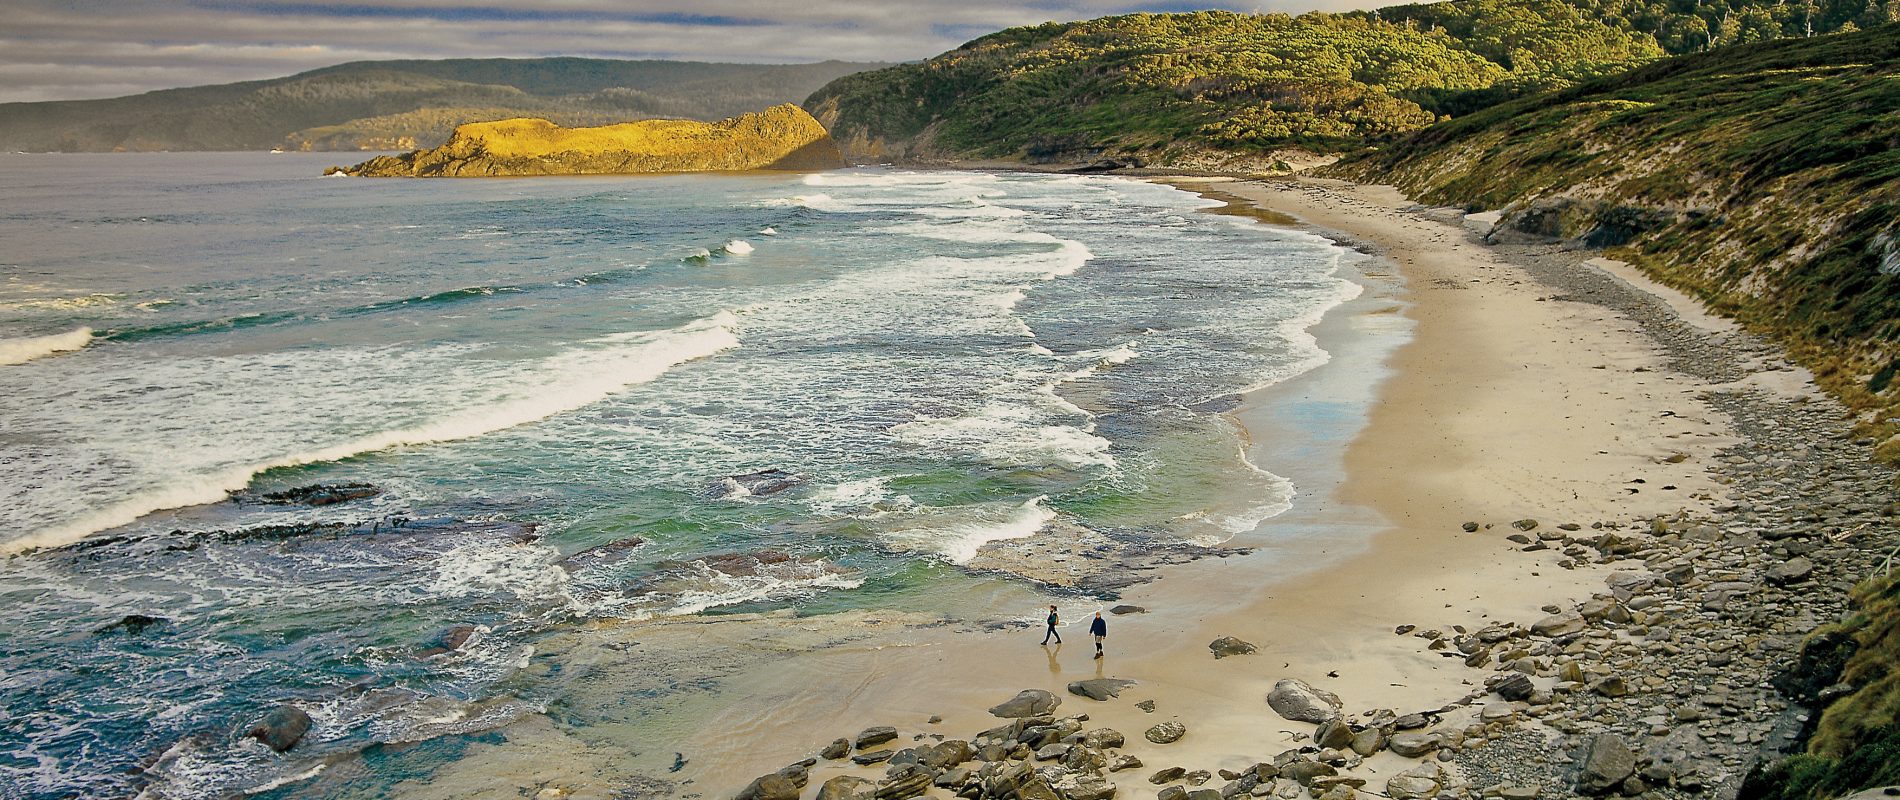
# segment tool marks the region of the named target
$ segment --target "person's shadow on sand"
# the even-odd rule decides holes
[[[1060,642],[1051,647],[1043,647],[1047,658],[1049,668],[1052,674],[1060,675],[1062,671],[1058,658],[1062,646]]]

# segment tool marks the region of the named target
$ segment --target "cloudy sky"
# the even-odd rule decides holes
[[[1131,12],[1224,8],[1242,11],[1336,9],[1361,5],[1353,0],[1016,0],[475,0],[363,0],[346,4],[289,0],[0,0],[0,102],[110,97],[164,88],[273,77],[346,61],[397,58],[576,56],[792,63],[825,60],[898,61],[928,57],[980,35],[1009,26]]]

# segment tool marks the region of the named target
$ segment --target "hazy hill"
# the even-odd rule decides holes
[[[1504,228],[1602,245],[1753,327],[1777,335],[1836,394],[1860,409],[1900,407],[1900,135],[1900,25],[1865,32],[1773,41],[1665,60],[1559,91],[1518,99],[1438,125],[1329,168],[1352,177],[1395,184],[1423,202],[1504,210]],[[1884,439],[1900,425],[1869,422]],[[1884,456],[1900,459],[1900,444],[1888,444]]]
[[[32,151],[319,149],[409,149],[440,144],[458,124],[510,117],[545,117],[563,125],[584,126],[658,117],[716,120],[800,99],[837,77],[881,65],[839,62],[798,65],[760,65],[567,58],[352,62],[278,79],[159,91],[115,99],[0,104],[0,149]]]
[[[805,102],[854,158],[870,161],[998,159],[1057,162],[1126,157],[1183,166],[1203,166],[1249,155],[1268,166],[1288,147],[1323,152],[1350,148],[1515,97],[1621,71],[1670,54],[1767,38],[1843,29],[1900,15],[1900,0],[1454,0],[1345,14],[1253,15],[1218,12],[1132,15],[1011,29],[977,39],[927,61],[851,75],[821,89]]]

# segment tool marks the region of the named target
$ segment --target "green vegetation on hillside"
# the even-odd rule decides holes
[[[1878,786],[1900,784],[1900,573],[1889,572],[1862,583],[1851,595],[1856,612],[1847,620],[1818,629],[1810,640],[1850,642],[1854,654],[1846,660],[1840,674],[1824,679],[1854,688],[1826,705],[1804,752],[1750,776],[1741,789],[1740,800],[1823,800]]]
[[[1505,225],[1528,233],[1569,237],[1603,247],[1757,330],[1782,340],[1822,385],[1864,413],[1863,432],[1885,439],[1899,430],[1900,372],[1900,25],[1877,30],[1808,39],[1778,40],[1660,61],[1617,76],[1506,103],[1447,122],[1330,168],[1349,177],[1394,183],[1422,202],[1506,210]],[[1897,439],[1883,446],[1882,457],[1900,456]]]
[[[849,153],[863,160],[1017,159],[1036,162],[1134,156],[1160,163],[1190,163],[1204,151],[1265,156],[1289,146],[1328,153],[1403,133],[1513,98],[1609,75],[1673,54],[1769,38],[1846,30],[1900,14],[1900,0],[1456,0],[1341,14],[1253,15],[1219,12],[1132,15],[1010,29],[980,38],[927,61],[847,76],[815,93],[805,105],[830,127]]]
[[[544,117],[566,125],[593,125],[652,118],[721,119],[800,99],[838,76],[881,65],[837,62],[797,65],[758,65],[568,58],[358,62],[320,69],[280,79],[170,90],[105,100],[0,104],[0,150],[91,152],[116,150],[405,149],[440,144],[458,124],[514,117]]]

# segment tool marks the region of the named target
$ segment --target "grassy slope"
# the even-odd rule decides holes
[[[1450,121],[1330,168],[1341,175],[1396,184],[1422,201],[1507,211],[1507,223],[1530,232],[1580,238],[1639,264],[1665,282],[1694,293],[1729,315],[1782,340],[1836,394],[1867,413],[1866,430],[1884,438],[1900,427],[1889,420],[1900,406],[1900,164],[1900,25],[1865,32],[1749,45],[1653,63],[1625,74],[1507,103]],[[1900,457],[1900,442],[1888,442],[1882,456]]]
[[[273,80],[169,90],[106,100],[0,104],[0,149],[46,151],[269,149],[311,141],[316,148],[352,149],[362,140],[392,141],[407,135],[423,146],[440,143],[457,124],[505,117],[542,116],[580,124],[668,116],[713,120],[800,99],[831,79],[877,65],[837,62],[803,65],[752,65],[555,58],[356,62]]]

